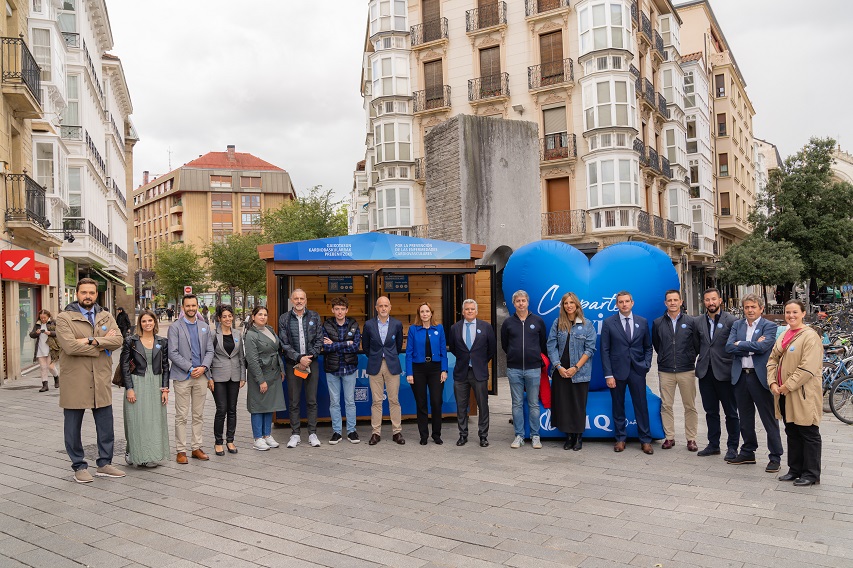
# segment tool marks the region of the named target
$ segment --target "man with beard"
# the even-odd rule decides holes
[[[702,457],[721,454],[720,440],[721,436],[720,406],[722,406],[725,417],[727,436],[727,451],[725,455],[726,460],[734,459],[738,452],[740,429],[739,418],[731,375],[733,355],[726,352],[726,345],[735,317],[721,308],[722,302],[719,291],[715,288],[708,288],[703,295],[703,301],[707,314],[697,316],[696,320],[699,336],[700,347],[696,367],[696,375],[699,380],[699,390],[706,417],[708,436],[708,445],[696,454]]]
[[[76,291],[77,301],[70,304],[57,317],[56,328],[57,340],[61,348],[60,359],[63,386],[60,392],[60,405],[64,410],[64,434],[66,451],[71,459],[75,481],[79,483],[91,483],[94,477],[89,473],[81,438],[82,419],[86,408],[91,410],[95,421],[98,451],[96,476],[118,478],[126,476],[124,472],[111,465],[113,456],[114,438],[112,403],[112,367],[111,352],[121,347],[123,338],[113,317],[96,303],[98,292],[97,281],[84,277],[77,282]]]

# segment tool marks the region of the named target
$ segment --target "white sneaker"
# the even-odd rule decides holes
[[[309,435],[309,444],[313,447],[317,447],[321,446],[321,443],[318,437],[315,433],[313,433]]]
[[[511,448],[515,448],[513,449],[519,448],[525,444],[525,442],[522,436],[516,436],[514,440],[511,445]]]
[[[533,436],[532,439],[532,447],[535,449],[541,449],[542,447],[540,436]]]
[[[263,440],[269,448],[276,448],[280,446],[280,445],[271,435],[263,438]]]
[[[254,440],[253,448],[260,451],[267,451],[271,448],[263,438],[259,438]]]
[[[294,448],[301,443],[301,439],[300,435],[293,434],[290,438],[286,446],[288,448]]]

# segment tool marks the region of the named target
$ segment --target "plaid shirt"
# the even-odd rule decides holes
[[[360,340],[360,331],[356,324],[353,336],[347,336],[350,325],[349,317],[343,325],[338,325],[336,321],[332,322],[337,329],[337,337],[330,337],[327,329],[327,325],[323,325],[323,333],[324,337],[328,337],[335,342],[331,345],[324,345],[324,352],[351,353],[357,353],[359,348]],[[344,362],[344,358],[341,356],[339,369],[334,372],[335,375],[342,376],[348,375],[357,371],[357,364],[349,365]],[[346,344],[352,340],[352,344]]]

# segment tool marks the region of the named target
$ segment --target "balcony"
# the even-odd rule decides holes
[[[83,130],[82,126],[61,125],[60,130],[60,135],[62,139],[68,140],[83,141]]]
[[[413,101],[413,114],[428,113],[434,111],[440,111],[449,109],[451,105],[451,87],[448,85],[441,85],[412,93]]]
[[[638,79],[640,78],[640,74],[639,70],[634,64],[630,64],[629,68],[629,72],[636,78],[634,79]]]
[[[690,248],[694,250],[698,250],[699,248],[699,236],[697,232],[691,231],[690,236]]]
[[[660,156],[661,166],[661,172],[664,177],[668,180],[672,180],[672,172],[671,165],[667,157]]]
[[[80,34],[71,32],[62,32],[63,37],[67,48],[80,48]]]
[[[47,232],[51,225],[47,217],[46,194],[45,189],[25,173],[20,174],[6,174],[6,208],[5,213],[6,227],[9,232],[14,231],[15,236],[24,238],[46,244],[55,245],[61,242],[58,238]]]
[[[572,59],[568,58],[561,61],[546,62],[541,64],[528,67],[528,84],[529,90],[534,91],[545,90],[552,87],[573,84],[574,80],[573,65]]]
[[[428,238],[428,225],[415,225],[410,228],[409,234],[411,237],[420,238]]]
[[[540,162],[549,162],[561,160],[574,160],[577,158],[576,135],[563,132],[561,133],[549,134],[540,140]]]
[[[179,200],[172,204],[170,208],[169,213],[172,214],[179,214],[183,213],[184,210],[183,205],[181,200]]]
[[[658,154],[656,150],[650,147],[646,147],[648,167],[658,174],[662,174],[660,162]]]
[[[567,210],[565,211],[560,211],[541,213],[541,219],[542,223],[541,230],[542,237],[565,235],[583,235],[586,231],[586,219],[587,211],[583,210]]]
[[[671,113],[667,106],[667,101],[665,97],[660,93],[656,93],[657,103],[657,111],[663,119],[668,120],[671,118]]]
[[[643,86],[642,97],[643,102],[647,104],[651,108],[649,109],[653,111],[657,110],[657,104],[656,95],[653,84],[645,77],[642,81]]]
[[[113,246],[114,250],[114,254],[120,259],[126,263],[127,263],[128,257],[127,253],[117,245],[115,243]]]
[[[507,98],[510,96],[509,85],[509,78],[508,73],[504,73],[472,79],[468,81],[468,98],[470,102],[475,103],[502,98]]]
[[[435,42],[448,39],[448,18],[441,18],[439,19],[422,23],[411,27],[410,32],[410,40],[412,49],[421,49]]]
[[[466,32],[470,34],[474,34],[500,26],[506,26],[506,2],[500,1],[474,9],[466,11]]]
[[[84,218],[79,218],[65,217],[62,221],[62,227],[64,232],[80,233],[83,234],[86,232],[86,224]]]
[[[549,14],[550,12],[554,12],[561,9],[568,9],[570,5],[569,0],[525,0],[525,13],[527,18],[536,18],[537,16]]]
[[[664,220],[665,238],[672,241],[676,240],[676,230],[675,223],[671,220]]]
[[[181,221],[177,221],[179,222],[174,222],[170,225],[168,229],[170,233],[182,233],[184,230],[183,225]]]
[[[666,55],[664,49],[664,45],[662,37],[656,29],[653,33],[654,45],[654,51],[652,52],[653,60],[656,59],[660,63],[666,60]]]
[[[633,144],[633,150],[638,153],[639,157],[639,162],[641,167],[648,167],[648,161],[645,149],[646,148],[641,139],[635,138]]]
[[[644,41],[648,47],[652,47],[653,38],[651,24],[649,17],[643,12],[639,10],[640,21],[639,19],[640,25],[638,31],[638,41]]]
[[[639,28],[639,10],[637,0],[634,0],[631,4],[630,8],[632,25],[636,28]]]
[[[425,181],[425,158],[421,156],[420,158],[416,158],[415,163],[415,180],[420,181]]]
[[[41,70],[22,38],[1,37],[0,42],[0,61],[2,65],[2,91],[15,114],[20,118],[40,118],[43,113],[41,102]]]
[[[652,234],[651,227],[650,218],[649,214],[645,211],[640,210],[637,215],[637,228],[639,232],[645,234],[650,235]]]

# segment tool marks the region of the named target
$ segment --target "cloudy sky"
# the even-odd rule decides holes
[[[298,191],[320,184],[342,197],[351,189],[354,164],[364,157],[365,121],[358,88],[367,14],[367,0],[146,0],[143,5],[125,0],[107,0],[115,43],[113,53],[122,58],[134,106],[133,120],[142,140],[135,148],[135,179],[138,186],[143,169],[159,175],[168,171],[170,154],[173,169],[209,151],[224,151],[227,144],[235,144],[238,151],[250,152],[289,171]],[[714,0],[710,1],[747,82],[747,89],[756,110],[755,135],[777,144],[784,158],[802,146],[811,135],[834,136],[847,151],[853,152],[853,111],[848,102],[853,91],[853,75],[850,71],[850,28],[853,23],[853,2],[838,0],[812,0],[807,10],[796,0]]]

